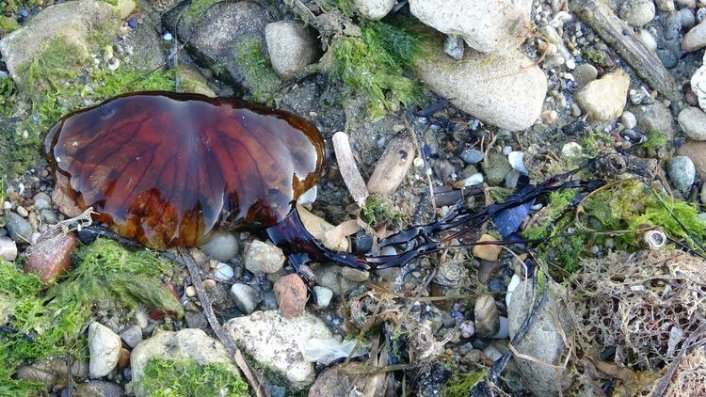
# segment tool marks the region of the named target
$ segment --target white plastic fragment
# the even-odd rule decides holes
[[[505,299],[506,303],[506,307],[509,307],[510,305],[511,300],[513,291],[519,286],[522,281],[520,277],[516,274],[514,274],[511,279],[510,282],[507,287],[507,291]]]

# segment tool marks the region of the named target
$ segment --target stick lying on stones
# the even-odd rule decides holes
[[[671,74],[664,66],[658,57],[639,40],[631,27],[625,22],[617,17],[607,5],[595,0],[572,0],[569,9],[588,25],[630,65],[637,74],[641,78],[661,94],[671,100],[679,100],[681,94],[676,82]]]

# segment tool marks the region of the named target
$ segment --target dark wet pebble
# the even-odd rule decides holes
[[[138,27],[139,23],[138,19],[134,17],[130,17],[127,22],[129,27],[132,29],[134,29]]]
[[[33,230],[31,224],[24,218],[14,212],[8,212],[5,217],[5,228],[8,232],[9,236],[17,243],[28,243],[31,241]]]
[[[501,293],[506,292],[506,286],[503,280],[499,278],[494,278],[489,281],[487,286],[490,293]]]
[[[360,254],[364,254],[369,252],[372,248],[373,243],[373,239],[371,235],[363,231],[359,231],[353,236],[352,241],[353,252]]]

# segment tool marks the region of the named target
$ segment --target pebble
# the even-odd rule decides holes
[[[682,50],[689,52],[695,51],[705,46],[706,46],[706,22],[702,21],[687,32],[682,40]]]
[[[655,16],[655,6],[653,0],[626,0],[623,4],[620,10],[620,17],[626,21],[630,25],[634,27],[640,27],[652,21]]]
[[[457,60],[462,60],[464,53],[464,42],[462,38],[458,36],[447,36],[444,41],[444,52],[451,57]]]
[[[120,356],[122,345],[120,337],[107,327],[97,322],[92,322],[88,328],[89,369],[89,376],[94,379],[103,377],[109,374],[117,366]]]
[[[239,283],[234,283],[230,290],[237,308],[242,312],[246,314],[250,314],[256,309],[259,302],[258,293],[257,289],[247,284]]]
[[[474,321],[476,334],[482,337],[488,338],[496,334],[500,328],[499,315],[493,296],[488,294],[485,294],[478,297],[475,303],[474,310]]]
[[[482,174],[480,173],[476,173],[466,178],[464,178],[463,182],[463,186],[466,187],[482,184],[484,182],[484,178]]]
[[[235,234],[228,232],[220,231],[216,231],[210,239],[204,244],[199,247],[205,254],[214,259],[219,261],[226,262],[235,258],[239,250],[239,242]]]
[[[319,308],[323,309],[327,308],[330,304],[333,296],[333,291],[328,288],[320,286],[314,286],[313,291],[316,297],[316,301]]]
[[[501,251],[501,247],[499,245],[491,244],[482,244],[474,246],[472,252],[474,256],[480,259],[491,261],[497,261]],[[480,242],[493,241],[498,241],[495,237],[487,234],[483,234],[478,241]]]
[[[16,211],[18,214],[24,218],[28,217],[29,216],[29,212],[22,206],[17,206]]]
[[[329,223],[324,219],[314,214],[305,208],[297,205],[297,210],[301,221],[304,226],[313,236],[319,240],[328,248],[335,251],[346,252],[349,250],[349,243],[347,238],[341,233],[334,233],[335,226]]]
[[[508,154],[508,161],[512,168],[522,174],[527,175],[529,174],[524,164],[524,153],[517,151],[513,151]]]
[[[660,102],[653,102],[655,103],[631,107],[631,112],[636,116],[638,125],[645,131],[659,131],[665,134],[668,140],[671,140],[674,135],[673,120],[672,114],[669,108]]]
[[[300,205],[304,205],[311,204],[315,202],[318,196],[318,185],[316,185],[311,188],[302,194],[297,200],[297,204]]]
[[[15,212],[6,212],[5,219],[5,228],[8,232],[9,236],[17,243],[30,243],[32,240],[33,229],[30,223],[20,215]]]
[[[634,114],[628,111],[624,111],[622,115],[621,116],[621,121],[625,129],[632,129],[636,127],[637,125],[637,120]]]
[[[167,32],[162,35],[162,39],[165,41],[171,41],[173,38],[172,34],[168,32]]]
[[[224,282],[231,280],[234,276],[234,268],[227,264],[222,262],[218,262],[213,270],[213,277],[218,280]]]
[[[517,287],[519,285],[523,282],[522,281],[519,275],[515,274],[514,274],[511,279],[506,289],[506,295],[505,297],[506,307],[509,307],[513,292]]]
[[[592,65],[588,63],[585,63],[577,66],[573,73],[577,87],[578,89],[582,88],[589,83],[597,78],[598,72],[596,68]]]
[[[485,174],[485,178],[490,185],[497,186],[503,183],[505,176],[512,168],[506,156],[501,153],[491,151],[482,165]]]
[[[640,29],[637,35],[638,39],[650,50],[655,51],[657,50],[658,44],[656,38],[651,34],[649,30],[645,29]]]
[[[284,79],[290,79],[296,77],[305,67],[314,62],[318,58],[319,54],[318,44],[316,39],[308,29],[301,23],[294,21],[279,21],[268,24],[265,28],[265,37],[267,49],[272,67],[278,75]]]
[[[0,240],[0,258],[1,258],[7,261],[12,262],[17,258],[18,252],[16,242],[9,238],[1,235]]]
[[[505,182],[504,186],[509,189],[515,189],[518,183],[520,178],[523,174],[518,171],[513,169],[505,175]]]
[[[136,29],[138,27],[139,23],[138,19],[134,17],[130,17],[127,22],[129,27],[132,29]]]
[[[137,345],[143,338],[142,329],[137,325],[133,325],[126,328],[119,333],[120,338],[126,345],[132,349],[134,349]]]
[[[259,240],[253,240],[246,250],[244,260],[244,265],[246,269],[255,274],[261,274],[263,273],[270,274],[278,272],[283,266],[286,260],[286,258],[281,249],[270,243],[266,243]]]
[[[695,107],[686,107],[678,114],[678,123],[686,135],[690,138],[698,141],[702,141],[706,140],[706,113],[699,108]]]
[[[562,148],[561,153],[563,157],[573,157],[580,156],[582,152],[582,146],[576,142],[569,142],[565,144],[564,144]]]
[[[685,8],[677,11],[679,20],[683,29],[691,29],[696,23],[696,18],[693,10],[691,9]]]
[[[698,99],[699,106],[702,110],[706,109],[706,66],[701,66],[692,76],[690,81],[691,89]]]
[[[36,274],[46,284],[52,283],[59,276],[68,271],[71,265],[71,254],[78,244],[78,239],[74,232],[66,234],[59,233],[51,237],[42,239],[28,249],[26,253],[27,258],[24,264],[24,272]]]
[[[617,71],[605,75],[601,78],[593,81],[589,83],[576,94],[576,100],[583,111],[595,120],[602,121],[610,121],[615,119],[621,115],[625,106],[630,82],[629,76],[619,68]]]
[[[368,271],[360,270],[348,267],[344,267],[340,269],[341,276],[349,281],[358,282],[363,282],[369,279],[370,274]]]
[[[476,149],[466,148],[461,152],[459,156],[465,163],[470,164],[476,164],[484,160],[484,153]]]
[[[296,274],[290,274],[280,278],[274,284],[273,289],[279,306],[279,310],[283,317],[289,319],[301,316],[305,312],[305,308],[307,300],[307,290],[306,286],[300,277]]]
[[[396,4],[397,0],[352,0],[352,2],[357,11],[366,18],[372,20],[378,20],[382,18],[390,12]]]
[[[438,265],[436,274],[435,275],[435,282],[439,285],[453,288],[461,286],[464,281],[468,279],[468,272],[464,265],[463,261],[455,260],[444,260]]]
[[[399,133],[392,138],[388,143],[381,157],[377,162],[371,176],[368,181],[367,186],[369,193],[383,195],[392,193],[397,189],[404,179],[414,160],[416,151],[415,146],[413,142],[407,133]]]
[[[685,194],[689,191],[695,180],[695,176],[696,170],[693,162],[688,156],[674,156],[668,164],[667,170],[669,178],[678,190]]]
[[[56,211],[55,211],[51,209],[43,209],[39,211],[39,219],[40,219],[42,223],[46,224],[51,225],[55,224],[59,222],[59,216]]]
[[[500,316],[499,319],[499,327],[498,332],[494,335],[491,337],[494,339],[505,339],[509,338],[509,322],[507,317]]]

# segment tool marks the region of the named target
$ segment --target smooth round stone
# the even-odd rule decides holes
[[[581,88],[590,82],[596,79],[598,75],[598,71],[593,65],[586,63],[577,66],[573,73],[577,87]]]
[[[249,314],[255,310],[259,302],[257,289],[249,285],[240,283],[236,283],[231,288],[231,294],[236,304],[236,307],[244,313]]]
[[[484,153],[476,149],[464,149],[459,156],[465,163],[470,164],[476,164],[484,160]]]
[[[33,229],[30,223],[25,218],[14,212],[7,212],[5,216],[5,228],[8,232],[10,238],[19,243],[30,243],[32,240]]]
[[[210,240],[200,247],[203,252],[210,257],[216,260],[224,262],[231,260],[237,255],[239,248],[239,241],[233,233],[217,231],[213,235]]]
[[[650,22],[654,19],[656,10],[653,0],[626,0],[620,10],[620,16],[630,25],[636,27],[640,27]]]
[[[706,140],[706,113],[699,108],[695,107],[686,107],[678,114],[678,122],[683,131],[689,138],[700,141]]]
[[[222,262],[218,262],[215,267],[213,271],[213,275],[217,280],[225,282],[231,280],[234,276],[234,270],[231,266],[227,264]]]
[[[637,125],[637,121],[636,116],[632,113],[628,111],[624,111],[622,115],[621,116],[621,121],[623,125],[624,125],[626,129],[632,129],[636,127]]]
[[[684,193],[687,193],[695,181],[695,167],[693,162],[688,156],[676,156],[669,162],[667,170],[669,178],[677,189]]]
[[[44,192],[41,192],[37,194],[33,198],[35,210],[39,211],[44,209],[48,209],[51,208],[52,202],[51,198],[48,194]]]

